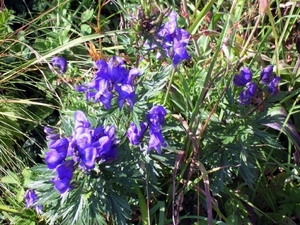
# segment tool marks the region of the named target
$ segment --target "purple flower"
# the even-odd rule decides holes
[[[25,194],[26,208],[29,208],[34,205],[34,204],[37,200],[38,199],[36,194],[34,190],[27,190]],[[42,214],[42,209],[43,209],[42,205],[38,205],[34,206],[35,210],[38,214]]]
[[[112,140],[108,137],[110,136],[102,136],[98,141],[97,145],[98,156],[101,160],[102,162],[111,161],[115,159],[116,157],[116,149],[113,144],[114,144]]]
[[[54,169],[56,176],[51,181],[54,185],[55,189],[59,191],[62,194],[66,192],[72,188],[71,182],[75,165],[87,173],[95,167],[97,162],[109,162],[115,159],[117,155],[117,146],[119,141],[116,138],[116,130],[114,126],[109,126],[105,128],[102,126],[93,129],[87,117],[83,111],[77,110],[74,114],[74,121],[75,119],[74,129],[71,137],[57,139],[50,142],[48,146],[49,150],[46,154],[45,160],[49,169]],[[45,132],[50,133],[54,132],[50,129],[46,127]]]
[[[268,85],[268,89],[270,93],[274,95],[278,93],[278,86],[280,81],[280,77],[276,76],[275,76]]]
[[[93,169],[97,160],[99,160],[103,162],[107,161],[111,161],[116,158],[117,148],[117,142],[115,138],[115,127],[110,126],[105,129],[101,126],[95,129],[90,128],[90,124],[85,114],[81,111],[76,111],[75,114],[75,126],[72,145],[73,150],[76,156],[74,159],[75,161],[80,163],[81,167],[85,170],[86,169]],[[78,152],[78,154],[75,153]]]
[[[88,147],[84,149],[79,149],[79,156],[81,160],[82,163],[86,169],[92,169],[96,166],[95,165],[97,154],[97,149],[91,146]]]
[[[268,89],[270,93],[274,95],[278,93],[278,86],[280,81],[280,77],[276,76],[273,75],[273,66],[271,65],[268,66],[262,69],[260,76],[261,82],[266,85],[268,85]]]
[[[99,60],[95,62],[95,63],[97,70],[96,75],[96,79],[102,78],[100,79],[110,80],[110,77],[108,71],[108,65],[106,61],[104,60]]]
[[[164,37],[168,37],[166,36],[171,35],[176,31],[177,27],[177,13],[175,11],[171,11],[168,16],[169,21],[165,23],[165,24],[160,30],[158,33],[159,36]]]
[[[59,191],[62,195],[63,194],[72,188],[71,184],[70,184],[72,179],[73,173],[74,167],[73,169],[74,161],[65,161],[63,164],[59,165],[56,169],[56,177],[51,181],[54,183],[55,189]]]
[[[174,38],[174,52],[172,60],[173,61],[173,65],[176,67],[181,61],[185,60],[189,60],[190,58],[190,57],[187,52],[186,47],[187,46],[185,46],[178,41],[178,40]]]
[[[150,138],[148,147],[148,151],[152,149],[153,147],[159,155],[160,154],[162,153],[161,151],[161,147],[165,147],[167,146],[162,135],[162,134],[161,130],[160,132],[153,132],[150,128]]]
[[[57,57],[53,57],[51,61],[51,63],[54,64],[52,65],[57,67],[59,68],[61,73],[65,73],[67,69],[67,63],[66,59],[62,57],[56,56]]]
[[[140,122],[140,129],[132,122],[131,121],[130,125],[129,129],[128,129],[126,134],[128,138],[130,143],[133,145],[138,145],[140,143],[140,139],[141,139],[143,134],[145,133],[147,125],[146,123]]]
[[[128,84],[133,86],[134,82],[133,84],[133,81],[135,77],[140,75],[140,71],[136,68],[134,68],[130,70],[127,77],[124,79],[123,84]]]
[[[166,111],[163,106],[154,106],[149,112],[147,116],[147,121],[150,126],[150,129],[154,131],[154,132],[159,131],[161,130],[162,126],[163,125],[165,121],[164,117],[166,116]]]
[[[124,65],[124,61],[121,57],[115,56],[114,56],[109,60],[108,65],[108,73],[110,77],[110,81],[113,83],[123,83],[123,80],[128,76],[128,72]]]
[[[77,137],[77,138],[76,142],[78,150],[79,157],[81,161],[85,168],[89,169],[93,169],[95,166],[96,157],[97,153],[96,149],[92,146],[92,137],[90,133],[84,133]]]
[[[101,102],[106,110],[111,107],[111,100],[116,92],[119,96],[119,101],[118,99],[120,109],[121,109],[126,99],[128,101],[131,109],[134,103],[134,92],[133,81],[135,76],[139,76],[140,72],[138,69],[134,68],[129,71],[125,68],[124,61],[121,57],[113,56],[108,63],[103,60],[98,60],[95,64],[97,68],[96,75],[93,80],[89,83],[75,87],[78,92],[85,92],[87,101],[93,100],[96,102]]]
[[[79,110],[77,110],[74,114],[75,123],[74,128],[75,130],[79,128],[89,128],[90,126],[90,124],[84,112],[83,112]]]
[[[256,94],[257,88],[256,84],[252,83],[254,82],[249,82],[248,84],[247,82],[246,88],[247,89],[245,89],[240,93],[239,98],[239,102],[244,105],[246,105],[250,104],[252,97]]]
[[[135,95],[135,91],[133,86],[128,84],[123,84],[125,85],[120,85],[122,86],[118,88],[117,91],[119,93],[118,102],[120,111],[121,110],[126,100],[129,104],[130,105],[130,109],[133,109]]]
[[[240,75],[235,75],[233,81],[234,85],[239,86],[244,86],[249,82],[252,80],[252,74],[251,70],[247,67],[243,67],[241,70]]]
[[[272,81],[274,77],[273,72],[273,66],[271,65],[268,66],[262,69],[260,76],[260,79],[263,84],[267,85]]]
[[[50,145],[48,146],[50,149],[50,151],[46,153],[45,160],[48,168],[50,169],[54,169],[65,160],[66,156],[67,156],[69,143],[68,139],[64,138],[62,138],[50,143]]]
[[[52,128],[48,127],[44,127],[44,131],[46,134],[46,140],[49,141],[53,142],[54,141],[59,139],[60,138],[58,134],[56,133],[55,132]]]
[[[163,125],[165,121],[166,111],[163,106],[154,106],[149,112],[147,116],[147,121],[149,125],[149,129],[150,139],[149,143],[148,150],[151,150],[153,148],[158,152],[156,153],[161,154],[161,146],[165,147],[166,145],[164,141],[164,139],[162,135],[162,125]]]
[[[103,105],[105,109],[110,109],[111,103],[111,101],[113,97],[112,88],[110,84],[110,81],[108,81],[104,79],[100,79],[98,83],[97,82],[97,86],[100,86],[97,88],[98,92],[97,92],[94,97],[95,101],[100,101]]]
[[[149,41],[146,41],[145,46],[147,50],[152,50],[157,48],[158,46],[162,48],[162,52],[158,51],[156,58],[158,59],[164,56],[171,58],[174,67],[184,60],[191,59],[187,52],[186,48],[189,42],[190,34],[185,30],[181,28],[177,28],[178,24],[177,23],[177,12],[171,11],[168,17],[169,21],[164,24],[160,29],[157,34],[156,40],[154,44],[149,44]]]
[[[233,81],[234,85],[239,86],[245,86],[244,90],[241,91],[239,95],[239,100],[240,104],[245,105],[247,105],[251,103],[251,99],[255,96],[257,89],[257,85],[251,81],[252,79],[252,74],[251,70],[247,67],[243,67],[239,75],[235,75]]]
[[[64,161],[67,155],[67,151],[65,152],[59,152],[54,149],[52,149],[48,152],[47,153],[45,159],[47,166],[50,169],[54,169]]]

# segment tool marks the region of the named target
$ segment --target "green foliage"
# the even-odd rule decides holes
[[[174,223],[176,212],[181,224],[252,224],[299,224],[299,217],[299,160],[299,70],[293,70],[298,54],[293,42],[298,33],[300,7],[294,2],[272,1],[264,8],[261,1],[198,1],[185,3],[156,1],[100,1],[84,0],[79,3],[73,0],[49,2],[34,0],[14,4],[14,11],[6,9],[0,11],[0,126],[0,195],[0,224],[126,224],[131,223],[160,225]],[[62,196],[54,189],[51,180],[55,175],[43,164],[46,146],[42,129],[45,124],[57,129],[62,137],[72,136],[74,111],[79,109],[87,113],[93,127],[101,125],[115,125],[120,143],[118,158],[111,163],[98,164],[98,172],[89,176],[78,170],[72,181],[74,186],[73,190]],[[91,81],[94,76],[94,60],[109,58],[114,55],[123,56],[129,68],[138,67],[143,74],[136,78],[136,103],[132,111],[126,106],[119,111],[116,96],[112,101],[112,107],[108,110],[103,109],[102,105],[84,101],[84,95],[75,91],[77,85]],[[166,22],[168,9],[174,9],[179,15],[178,25],[192,34],[188,48],[191,59],[174,68],[170,59],[156,59],[156,51],[144,51],[143,46],[147,39],[158,45],[155,34],[161,24]],[[126,134],[130,122],[138,123],[145,120],[146,112],[155,104],[165,105],[168,113],[163,132],[167,145],[162,155],[144,154],[150,136],[146,134],[141,148],[129,145]],[[261,69],[270,64],[274,65],[274,72],[281,77],[280,92],[277,96],[269,95],[267,88],[261,88],[256,104],[242,106],[237,101],[241,88],[234,87],[232,80],[242,66],[247,66],[253,71],[253,80],[258,84]],[[36,190],[39,198],[37,203],[44,206],[43,215],[37,215],[34,210],[24,208],[24,192],[29,188]],[[68,72],[62,75],[50,64],[51,56],[64,56],[68,61]],[[145,18],[139,14],[140,7],[145,10]],[[132,214],[137,207],[138,214],[135,221]],[[182,201],[178,201],[180,194],[184,194]]]

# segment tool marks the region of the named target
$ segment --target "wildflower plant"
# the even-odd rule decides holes
[[[63,45],[61,52],[56,49],[45,56],[50,67],[41,69],[49,89],[59,104],[43,124],[44,137],[47,142],[40,155],[41,162],[31,168],[30,180],[24,187],[22,205],[47,224],[176,224],[203,223],[250,224],[252,210],[260,217],[270,218],[258,208],[268,203],[265,192],[271,195],[265,173],[281,164],[276,156],[287,153],[278,137],[283,132],[295,149],[290,148],[290,165],[299,165],[299,136],[289,116],[293,113],[284,111],[283,106],[290,105],[281,82],[282,77],[273,63],[260,70],[256,69],[261,63],[247,62],[236,50],[235,38],[230,35],[245,31],[232,26],[233,14],[238,21],[242,21],[241,13],[232,8],[227,20],[220,20],[217,9],[223,12],[222,3],[215,5],[212,0],[198,13],[197,8],[194,15],[188,15],[193,6],[182,5],[180,9],[162,8],[155,2],[148,6],[143,0],[134,13],[129,15],[131,8],[126,9],[119,25],[129,29],[108,31],[107,27],[99,23],[101,12],[97,17],[97,28],[94,24],[94,8],[89,9],[81,15],[80,30],[87,26],[96,33],[69,41],[71,29],[79,29],[71,24],[62,32],[66,35],[55,42]],[[56,76],[62,78],[71,77],[75,74],[78,79],[57,84]],[[133,220],[135,208],[139,213],[138,221]],[[225,41],[227,34],[232,42],[227,46]],[[263,197],[263,202],[259,202],[258,195]],[[60,57],[65,54],[69,60]],[[237,68],[243,65],[237,74]],[[65,16],[63,22],[68,24]],[[106,2],[99,9],[99,13]]]
[[[260,95],[260,93],[264,88],[262,85],[260,89],[259,89],[256,83],[252,81],[252,77],[253,75],[251,71],[248,67],[243,67],[239,75],[235,75],[233,81],[234,85],[238,87],[244,86],[245,88],[240,92],[239,97],[239,103],[243,105],[248,105],[252,102],[251,101],[256,95]],[[264,85],[266,85],[270,94],[275,95],[278,93],[278,86],[280,79],[280,77],[276,76],[273,75],[273,67],[274,66],[270,65],[264,68],[263,68],[260,74],[260,82]]]
[[[45,137],[47,141],[47,147],[44,151],[43,158],[46,165],[39,165],[32,168],[34,182],[27,187],[35,191],[37,204],[43,205],[44,215],[48,224],[54,224],[58,221],[68,224],[84,224],[87,219],[89,224],[105,224],[111,221],[118,224],[125,224],[130,218],[131,210],[129,202],[136,201],[135,193],[146,185],[149,190],[155,191],[159,190],[156,182],[157,168],[161,168],[150,155],[157,154],[164,158],[164,150],[168,145],[164,137],[163,128],[166,122],[167,110],[163,105],[148,102],[161,91],[161,82],[149,87],[138,80],[144,76],[137,67],[128,68],[123,58],[119,56],[111,56],[108,60],[104,59],[95,60],[93,65],[96,69],[92,78],[88,78],[74,85],[74,90],[70,90],[75,97],[71,106],[75,111],[66,111],[61,116],[61,122],[62,126],[60,130],[45,125],[44,129]],[[59,68],[61,73],[68,73],[67,62],[65,58],[55,56],[51,61],[53,65]]]

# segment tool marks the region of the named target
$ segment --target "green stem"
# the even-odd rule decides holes
[[[163,104],[164,106],[166,104],[168,96],[169,96],[169,94],[171,87],[172,84],[174,79],[175,70],[173,67],[172,71],[171,78],[169,82],[167,90]]]
[[[0,205],[0,212],[2,211],[14,214],[24,218],[31,218],[29,217],[24,215],[22,211],[10,208],[4,205]]]
[[[279,49],[278,42],[278,35],[275,27],[275,23],[274,18],[270,10],[270,4],[267,8],[266,12],[269,18],[271,24],[272,30],[274,36],[275,42],[275,46],[274,53],[277,67],[276,65],[276,74],[279,75],[279,67],[278,69],[279,61],[279,56],[278,51],[279,51],[278,47]]]

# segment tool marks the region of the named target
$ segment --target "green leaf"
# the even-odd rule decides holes
[[[287,114],[284,108],[282,107],[274,107],[274,108],[268,111],[268,113],[274,121],[273,121],[269,123],[262,124],[264,125],[271,128],[279,131],[284,133],[291,141],[294,145],[296,149],[298,154],[296,155],[299,155],[300,147],[300,136],[298,133],[296,128],[290,119],[287,118]],[[299,159],[294,159],[298,162],[299,162]]]
[[[15,184],[20,185],[20,182],[17,175],[11,171],[9,170],[7,171],[8,175],[9,176],[5,176],[1,178],[1,181],[4,183],[11,184]]]
[[[81,14],[81,22],[83,23],[91,19],[93,15],[94,11],[94,9],[87,9],[86,11]]]
[[[24,181],[23,179],[23,187],[27,187],[30,183],[32,183],[31,177],[32,173],[30,169],[28,168],[24,168],[26,169],[23,169],[22,173]]]
[[[16,198],[17,202],[21,203],[22,201],[23,203],[25,192],[23,188],[21,188],[17,193]]]
[[[83,25],[80,25],[81,32],[84,34],[91,34],[92,33],[92,29],[89,25],[85,24],[81,24]]]

